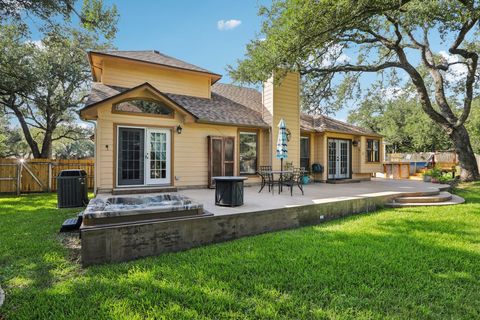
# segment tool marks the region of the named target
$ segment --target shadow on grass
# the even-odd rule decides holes
[[[71,212],[33,206],[7,223],[8,227],[0,226],[0,230],[19,234],[26,231],[24,236],[0,246],[1,252],[7,254],[0,266],[10,268],[0,281],[6,281],[8,293],[4,314],[9,318],[61,318],[78,319],[93,318],[116,319],[155,318],[189,319],[198,318],[283,318],[296,319],[327,318],[476,318],[480,311],[480,279],[478,240],[480,233],[480,219],[471,213],[442,213],[420,209],[396,211],[390,210],[344,219],[317,226],[256,236],[225,243],[125,263],[90,267],[84,270],[66,258],[69,253],[53,239],[58,227],[41,225],[46,221],[60,221]],[[32,219],[40,226],[31,229],[25,228],[21,221],[25,216]],[[17,274],[31,281],[23,287],[11,284]]]

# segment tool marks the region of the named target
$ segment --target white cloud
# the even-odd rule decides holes
[[[461,79],[462,81],[467,75],[468,69],[466,65],[464,64],[454,64],[449,67],[448,71],[444,73],[445,77],[445,78],[448,82],[453,83]],[[447,61],[445,62],[452,63],[459,62],[460,60],[458,56],[449,54],[445,51],[440,51],[439,54]]]
[[[219,20],[217,23],[217,28],[221,31],[231,30],[237,27],[242,23],[240,20],[232,19],[230,20]]]
[[[44,49],[45,47],[45,46],[42,41],[43,40],[28,40],[24,43],[28,43],[31,44],[35,46],[39,49]]]

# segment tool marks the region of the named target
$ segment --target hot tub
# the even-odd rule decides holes
[[[193,216],[203,215],[203,205],[195,202],[186,196],[174,193],[163,193],[161,194],[129,195],[119,195],[117,196],[100,194],[95,198],[90,201],[84,212],[83,219],[83,226],[92,226],[109,224],[139,222],[149,220],[154,220]]]

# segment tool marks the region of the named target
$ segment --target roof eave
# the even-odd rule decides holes
[[[203,124],[209,124],[220,125],[229,126],[244,127],[253,128],[266,129],[270,128],[270,126],[266,124],[262,125],[246,124],[230,123],[228,122],[214,121],[203,119],[199,119],[195,122]]]
[[[202,71],[185,68],[174,66],[158,63],[156,63],[139,59],[124,57],[106,53],[104,53],[96,51],[89,51],[89,55],[91,56],[92,54],[97,55],[103,56],[120,59],[132,61],[149,64],[159,66],[161,66],[165,68],[181,70],[191,72],[208,75],[213,78],[216,82],[221,79],[222,75],[218,74],[208,71]]]

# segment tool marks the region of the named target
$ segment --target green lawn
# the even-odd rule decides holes
[[[333,319],[385,318],[468,319],[480,318],[480,183],[463,186],[456,192],[468,200],[464,205],[436,208],[390,209],[310,227],[255,236],[221,244],[125,263],[91,267],[82,269],[76,259],[77,253],[63,246],[57,233],[59,226],[64,219],[73,215],[76,210],[56,210],[55,194],[0,198],[0,284],[7,293],[5,305],[0,308],[0,319],[124,319],[169,318],[174,319],[223,318],[242,319],[246,318]]]

